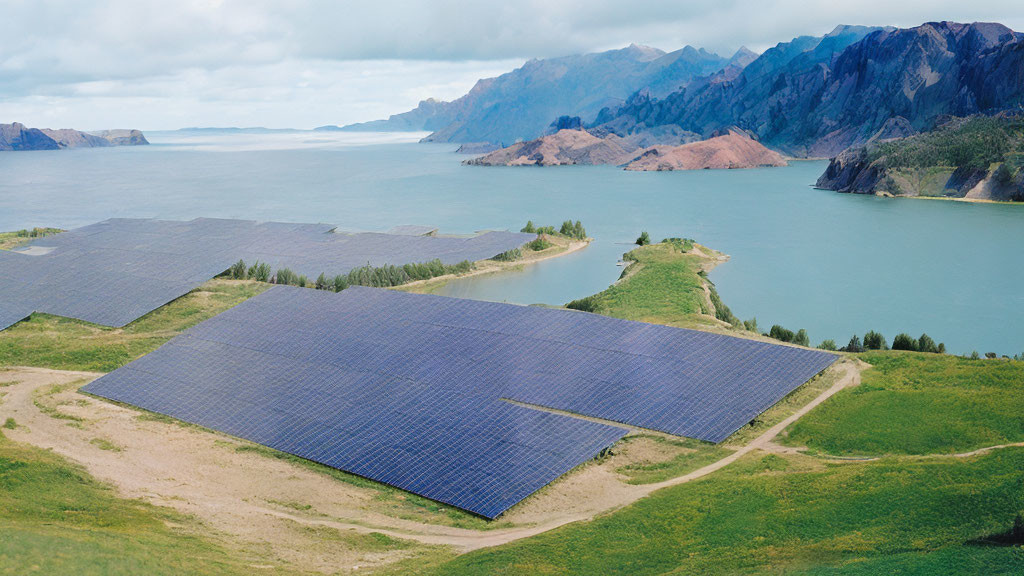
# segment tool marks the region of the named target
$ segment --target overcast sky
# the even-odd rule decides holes
[[[780,0],[741,1],[737,0],[520,0],[504,3],[461,0],[292,1],[232,0],[92,0],[88,1],[0,0],[4,37],[0,50],[0,122],[20,121],[34,127],[93,129],[123,127],[158,129],[198,126],[310,127],[375,119],[413,107],[427,96],[450,100],[464,94],[478,78],[496,75],[521,65],[527,59],[618,48],[634,42],[670,51],[689,44],[728,55],[744,44],[757,52],[798,35],[822,35],[838,24],[914,26],[929,20],[996,21],[1024,31],[1024,12],[1019,1],[964,0],[819,2]]]

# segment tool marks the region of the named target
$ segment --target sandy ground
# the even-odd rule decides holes
[[[416,552],[416,548],[365,552],[344,537],[375,532],[424,544],[450,546],[457,553],[507,543],[628,505],[656,490],[702,478],[755,450],[773,450],[772,440],[793,421],[840,390],[859,382],[859,367],[850,360],[833,367],[842,373],[834,385],[794,414],[724,459],[687,474],[658,484],[628,485],[616,469],[628,463],[672,458],[657,443],[640,439],[624,444],[611,459],[586,465],[549,485],[498,520],[498,528],[487,530],[463,529],[432,522],[444,517],[420,519],[396,509],[381,509],[378,490],[339,481],[315,470],[254,452],[236,450],[249,443],[206,430],[145,417],[138,411],[76,393],[77,388],[99,374],[16,367],[0,374],[0,382],[14,382],[0,388],[0,422],[13,417],[18,428],[2,431],[11,439],[49,449],[84,466],[95,477],[110,484],[124,497],[137,498],[189,514],[235,543],[297,568],[328,573],[389,564]],[[321,532],[309,528],[334,529],[339,537],[325,540]],[[53,411],[79,419],[54,418]]]

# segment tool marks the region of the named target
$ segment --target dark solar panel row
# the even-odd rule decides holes
[[[343,274],[359,266],[415,263],[438,259],[447,264],[485,259],[522,245],[534,235],[496,231],[466,238],[363,233],[345,234],[332,233],[332,224],[298,224],[212,219],[197,219],[188,222],[132,219],[114,219],[33,241],[32,246],[54,248],[50,253],[34,256],[0,251],[0,330],[36,311],[71,317],[108,326],[122,326],[183,295],[242,259],[251,264],[258,260],[269,264],[273,269],[288,268],[311,279],[322,273],[330,275]]]
[[[508,404],[511,400],[718,442],[834,361],[831,354],[700,332],[626,321],[586,313],[465,300],[356,287],[337,294],[286,287],[277,287],[189,330],[155,352],[85,387],[86,391],[233,434],[492,517],[619,438],[623,429]]]

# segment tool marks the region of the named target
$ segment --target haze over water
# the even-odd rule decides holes
[[[796,162],[787,168],[728,171],[628,173],[613,167],[511,168],[465,167],[451,145],[416,144],[419,135],[290,132],[269,134],[147,133],[153,146],[0,154],[0,231],[36,226],[74,227],[113,217],[188,219],[199,216],[330,223],[352,230],[382,230],[397,224],[430,224],[446,232],[470,232],[488,228],[517,230],[528,220],[557,226],[565,219],[580,219],[596,242],[581,252],[528,267],[521,272],[468,279],[449,284],[448,295],[524,303],[560,304],[602,290],[619,276],[617,261],[643,229],[656,240],[669,236],[689,237],[732,256],[710,274],[724,300],[741,319],[756,316],[763,331],[776,322],[792,329],[806,328],[814,344],[831,337],[843,346],[852,334],[879,329],[890,341],[898,332],[927,333],[956,353],[989,352],[1012,354],[1024,351],[1024,258],[1019,246],[1024,235],[1024,206],[881,198],[820,191],[810,187],[825,168],[826,162]]]

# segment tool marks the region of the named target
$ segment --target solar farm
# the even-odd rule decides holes
[[[834,362],[834,354],[708,333],[615,319],[581,312],[483,302],[358,287],[335,293],[278,286],[180,334],[161,348],[85,386],[83,391],[213,429],[381,482],[493,519],[543,486],[615,443],[632,428],[645,428],[717,443]]]
[[[238,260],[265,262],[275,269],[285,267],[313,278],[320,273],[341,274],[362,266],[402,265],[439,259],[445,264],[486,259],[520,246],[534,238],[532,234],[488,232],[470,237],[436,236],[432,227],[397,227],[394,233],[340,233],[330,224],[298,224],[200,218],[188,222],[144,219],[112,219],[34,241],[20,253],[0,251],[0,331],[38,311],[108,326],[123,326],[183,295],[227,269]]]

